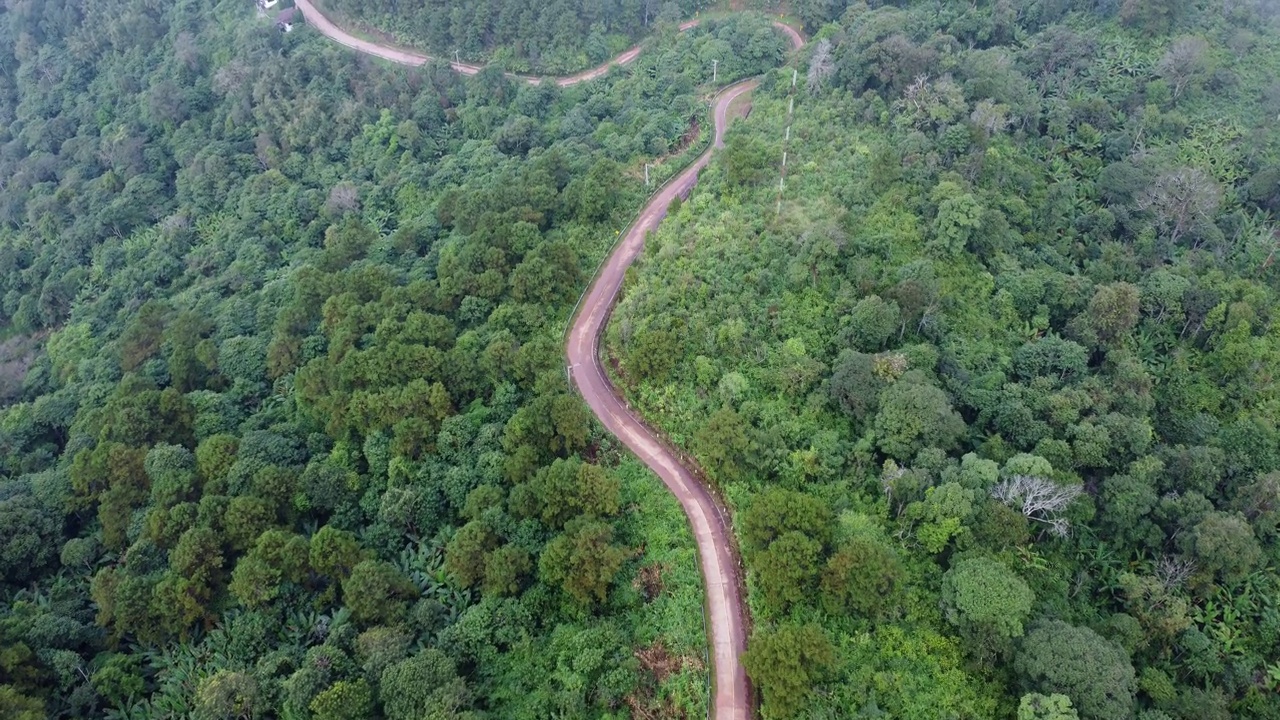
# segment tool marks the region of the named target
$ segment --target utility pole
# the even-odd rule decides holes
[[[644,166],[645,178],[645,184],[647,188],[650,184],[650,173],[649,175],[650,168],[650,164],[646,162]]]
[[[798,75],[798,70],[793,68],[793,77],[791,87],[795,89]]]
[[[460,50],[456,49],[455,50],[454,52],[455,56],[455,64],[460,66],[461,65],[460,56]]]
[[[713,60],[713,84],[717,83],[718,73],[718,60]]]

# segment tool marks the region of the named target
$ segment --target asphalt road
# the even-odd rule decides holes
[[[696,477],[620,399],[600,363],[598,341],[612,311],[626,270],[642,249],[647,234],[657,228],[675,197],[686,197],[715,150],[722,147],[731,103],[757,86],[754,79],[728,86],[715,97],[713,111],[714,135],[712,147],[666,185],[646,205],[600,271],[585,296],[568,335],[566,351],[571,378],[600,422],[646,464],[677,498],[690,522],[699,554],[706,591],[707,626],[712,653],[713,707],[716,720],[744,720],[752,715],[752,701],[749,682],[740,660],[746,645],[746,609],[741,593],[741,565],[733,545],[727,512]],[[430,56],[358,38],[332,23],[307,0],[294,0],[310,26],[328,38],[353,50],[400,64],[418,67],[431,60]],[[574,75],[554,78],[518,76],[534,85],[548,79],[564,87],[597,78],[614,66],[632,62],[640,53],[639,45],[597,67]],[[786,34],[794,50],[803,46],[804,38],[793,28],[777,21],[773,25]],[[479,73],[481,66],[452,62],[453,70],[468,75]],[[697,20],[683,23],[681,30],[696,26]]]

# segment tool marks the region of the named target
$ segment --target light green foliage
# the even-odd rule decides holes
[[[954,538],[966,536],[967,524],[974,514],[975,491],[954,482],[949,482],[938,486],[926,488],[924,500],[909,504],[904,517],[921,522],[916,529],[917,538],[928,552],[934,553],[941,552]]]
[[[1029,693],[1021,698],[1018,709],[1017,720],[1078,720],[1079,716],[1072,705],[1070,698],[1061,694],[1043,695],[1036,693]]]
[[[938,205],[931,248],[939,257],[944,258],[955,256],[963,252],[974,234],[982,225],[982,207],[974,196],[952,181],[943,181],[933,191],[932,198]]]
[[[203,720],[240,716],[252,716],[261,711],[263,700],[257,681],[251,676],[242,672],[218,671],[202,681],[197,689],[194,717]]]
[[[1276,304],[1273,245],[1278,104],[1269,92],[1280,61],[1272,14],[1235,8],[1216,15],[1137,0],[1065,16],[1049,6],[883,6],[804,1],[790,6],[830,48],[804,52],[817,77],[790,109],[790,72],[768,74],[727,141],[770,146],[789,131],[787,186],[733,184],[716,158],[690,197],[648,239],[605,336],[605,355],[624,360],[641,327],[679,327],[671,366],[661,378],[624,387],[632,407],[697,456],[736,511],[753,609],[768,622],[780,612],[819,623],[838,649],[836,676],[802,716],[1011,717],[1024,693],[1066,694],[1081,717],[1102,717],[1097,698],[1026,681],[1016,670],[1038,615],[1084,623],[1134,656],[1115,664],[1118,716],[1142,704],[1174,716],[1275,713],[1277,699],[1231,679],[1238,668],[1261,678],[1273,632],[1251,599],[1276,590],[1261,556],[1275,539],[1273,487],[1256,479],[1280,467],[1271,408],[1277,400],[1275,339],[1265,329]],[[799,506],[782,489],[872,521],[876,532],[835,533],[819,552],[818,594],[806,600],[811,554],[783,522],[757,535],[758,508]],[[944,584],[952,601],[965,558],[997,561],[1009,577],[969,586],[1009,590],[1012,612],[990,612],[981,626],[940,600]],[[1174,700],[1128,702],[1130,667],[1162,671],[1174,686]],[[886,554],[850,543],[879,537],[900,561],[901,575],[878,571]],[[851,599],[891,585],[884,605]],[[766,692],[761,715],[775,711]]]
[[[989,631],[1006,638],[1023,636],[1025,622],[1030,614],[1035,595],[1022,579],[997,560],[987,557],[964,558],[955,563],[944,576],[942,586],[942,599],[948,621],[955,625],[975,628],[981,631]]]
[[[46,704],[41,698],[30,695],[24,694],[12,685],[0,685],[0,716],[8,720],[42,720],[49,717],[46,711]]]
[[[373,717],[373,700],[371,688],[363,678],[353,681],[340,681],[316,696],[311,702],[309,707],[315,720],[360,720]]]

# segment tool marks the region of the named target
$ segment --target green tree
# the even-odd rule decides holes
[[[1108,344],[1127,336],[1136,325],[1140,317],[1140,291],[1136,286],[1121,282],[1106,285],[1099,287],[1090,301],[1086,312],[1079,319],[1091,335],[1103,343]]]
[[[523,581],[532,568],[532,561],[529,553],[522,548],[512,545],[506,545],[490,553],[484,560],[484,582],[482,587],[485,593],[509,596],[518,594]]]
[[[479,583],[485,577],[485,556],[497,546],[499,540],[484,521],[473,520],[462,527],[450,540],[446,547],[445,558],[445,568],[461,587],[470,587]]]
[[[909,381],[905,377],[885,390],[881,397],[879,411],[873,421],[879,448],[888,455],[900,460],[911,460],[922,447],[937,447],[945,450],[954,447],[964,432],[966,424],[952,408],[950,400],[945,392],[935,386]]]
[[[888,341],[899,329],[901,320],[899,307],[895,301],[885,301],[875,294],[859,299],[848,316],[842,320],[841,339],[855,350],[866,353],[875,353],[885,348]]]
[[[199,720],[211,720],[235,717],[255,717],[264,710],[265,700],[257,680],[251,675],[241,672],[218,670],[201,681],[197,689],[194,716]]]
[[[1218,512],[1211,512],[1195,527],[1187,541],[1204,570],[1216,573],[1226,582],[1231,582],[1242,578],[1261,562],[1263,554],[1251,527],[1243,515]]]
[[[733,134],[726,143],[721,159],[727,181],[730,185],[740,187],[759,183],[766,177],[773,164],[770,150],[760,139],[741,134]]]
[[[570,523],[562,533],[547,543],[539,559],[539,572],[546,583],[562,588],[578,603],[585,606],[606,600],[609,588],[626,558],[626,552],[621,548],[613,545],[613,527],[607,523],[584,518]]]
[[[900,561],[892,549],[880,541],[865,537],[854,537],[829,558],[821,580],[822,603],[827,612],[834,614],[852,612],[862,616],[876,617],[892,607],[895,595],[904,578]]]
[[[1052,620],[1032,629],[1023,640],[1022,649],[1015,660],[1015,668],[1027,686],[1035,691],[1047,694],[1059,693],[1070,697],[1085,720],[1123,720],[1129,718],[1132,712],[1136,683],[1134,669],[1126,653],[1091,630],[1073,626],[1059,620]]]
[[[471,705],[471,693],[463,679],[458,676],[455,664],[442,652],[434,648],[426,648],[415,656],[387,667],[381,676],[380,689],[384,712],[389,720],[418,720],[424,717],[450,718]]]
[[[407,608],[407,602],[420,594],[417,587],[394,566],[387,562],[375,560],[364,560],[353,567],[349,576],[342,582],[343,602],[351,610],[353,618],[362,623],[394,622],[402,618]]]
[[[1023,624],[1029,616],[1036,596],[1023,580],[1002,563],[992,558],[979,556],[959,560],[944,574],[942,586],[942,600],[948,621],[955,625],[993,632],[1000,637],[1010,638],[1023,636]]]
[[[363,678],[352,681],[344,680],[338,682],[316,696],[311,702],[309,707],[315,720],[360,720],[374,717],[372,689]]]
[[[790,531],[782,535],[763,550],[755,553],[751,566],[757,577],[758,583],[770,605],[783,610],[812,597],[815,584],[819,575],[822,544],[797,531]]]
[[[809,704],[811,695],[835,661],[834,649],[822,628],[814,624],[797,625],[788,624],[772,629],[760,629],[754,633],[742,660],[744,666],[753,683],[763,691],[765,712],[771,717],[782,718],[800,717]]]
[[[45,703],[40,699],[24,695],[11,685],[0,685],[0,717],[4,720],[43,720],[47,717]]]
[[[826,546],[830,544],[834,531],[834,517],[829,507],[815,497],[804,493],[778,488],[770,488],[755,496],[743,515],[742,532],[744,548],[748,554],[765,549],[784,534],[791,532],[797,532]]]
[[[20,494],[0,500],[0,577],[3,581],[17,585],[41,574],[58,556],[58,550],[63,540],[63,519],[57,511],[46,506],[32,495]]]
[[[833,401],[852,418],[860,422],[875,413],[879,408],[879,397],[885,385],[884,381],[875,373],[873,356],[848,350],[841,352],[833,366],[833,372],[828,384],[828,390]]]
[[[318,573],[336,581],[347,578],[352,570],[364,557],[364,553],[358,541],[353,533],[325,525],[312,536],[309,543],[309,564]]]
[[[1046,695],[1035,693],[1030,693],[1022,697],[1018,709],[1017,720],[1078,720],[1079,716],[1072,705],[1070,698],[1060,694]]]
[[[728,407],[716,410],[694,436],[693,447],[714,481],[723,486],[743,479],[748,469],[746,465],[747,455],[750,448],[749,427],[739,414]]]

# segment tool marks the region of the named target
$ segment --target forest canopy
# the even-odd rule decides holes
[[[734,506],[754,621],[745,666],[763,696],[763,717],[969,717],[1188,720],[1279,717],[1277,491],[1280,487],[1276,255],[1280,234],[1280,27],[1275,3],[1127,2],[1119,3],[791,3],[813,36],[796,69],[767,73],[748,119],[737,126],[693,193],[649,240],[608,331],[606,354],[634,407],[694,455]]]
[[[714,47],[722,80],[752,76],[780,63],[785,42],[759,17],[734,17],[682,33],[665,28],[629,70],[570,89],[519,83],[495,69],[464,79],[440,63],[413,70],[371,62],[306,31],[279,32],[247,2],[17,1],[0,8],[0,370],[0,716],[13,717],[529,718],[701,713],[707,701],[700,584],[691,538],[673,498],[593,427],[586,406],[568,392],[559,345],[564,321],[586,279],[644,194],[644,164],[660,182],[709,143],[701,95],[712,71],[697,58]]]

